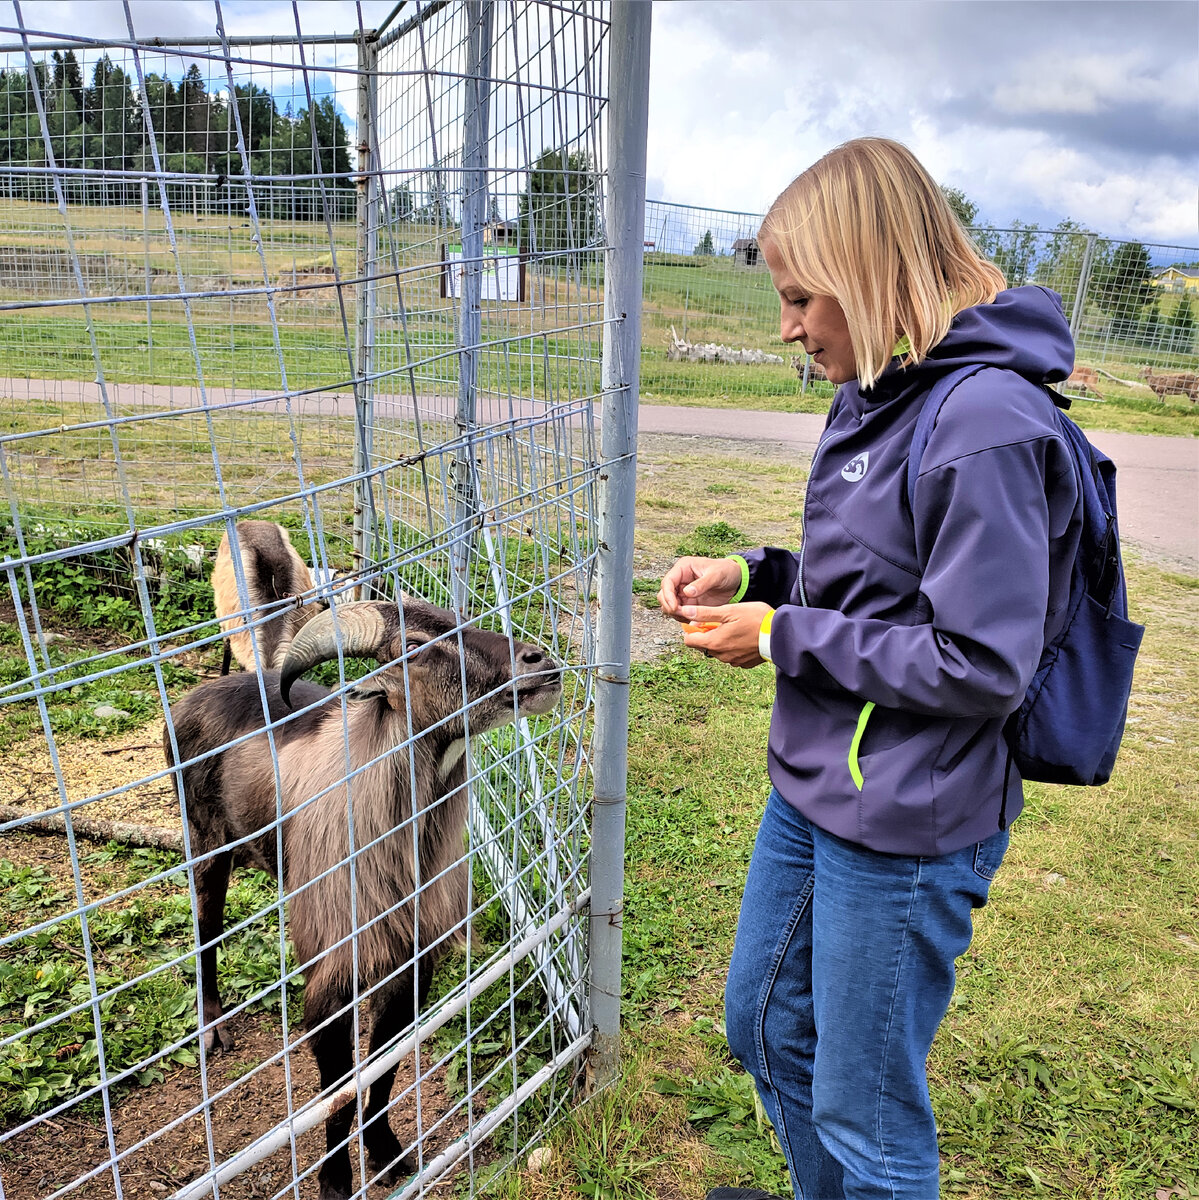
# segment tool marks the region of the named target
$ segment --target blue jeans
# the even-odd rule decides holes
[[[922,858],[878,853],[820,830],[772,791],[759,830],[745,889],[726,991],[726,1025],[730,1049],[752,1075],[786,1156],[797,1200],[935,1200],[939,1193],[939,1157],[925,1061],[954,989],[954,960],[968,948],[972,933],[971,910],[985,904],[990,883],[1008,847],[1006,831],[946,856]]]

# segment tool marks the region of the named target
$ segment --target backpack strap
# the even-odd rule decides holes
[[[922,458],[942,406],[952,392],[962,382],[985,368],[984,363],[957,368],[940,377],[927,394],[917,419],[909,452],[907,475],[907,494],[909,511],[914,513],[914,496]]]

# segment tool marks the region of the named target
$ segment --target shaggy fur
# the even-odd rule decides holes
[[[232,855],[228,843],[248,836],[238,855],[277,873],[276,811],[281,807],[284,887],[289,896],[289,929],[305,978],[304,1022],[320,1069],[322,1090],[336,1086],[352,1067],[353,954],[357,947],[359,992],[383,984],[372,996],[372,1054],[411,1024],[427,994],[435,962],[465,929],[468,878],[462,857],[467,811],[466,738],[554,706],[561,693],[560,668],[537,647],[473,628],[458,630],[453,615],[413,599],[404,601],[402,627],[398,606],[374,603],[338,606],[345,629],[364,615],[373,657],[388,667],[347,694],[344,717],[340,699],[296,676],[316,663],[337,656],[332,613],[320,614],[293,644],[280,671],[262,675],[272,724],[309,705],[317,706],[274,728],[280,790],[265,732],[200,762],[196,757],[264,725],[258,675],[236,674],[200,685],[171,708],[195,864],[204,1042],[211,1050],[230,1046],[216,985],[216,957]],[[361,1131],[372,1168],[397,1183],[413,1170],[386,1120],[394,1069],[371,1086]],[[328,1157],[319,1171],[321,1200],[341,1200],[353,1190],[348,1138],[355,1108],[349,1104],[326,1122]],[[352,923],[349,820],[352,813],[357,928]],[[346,636],[345,654],[368,653],[365,643]],[[163,738],[168,764],[175,765],[168,729]]]
[[[228,674],[231,654],[246,671],[258,670],[251,633],[244,616],[233,616],[247,613],[255,620],[265,608],[277,609],[289,600],[294,606],[254,628],[262,670],[278,670],[297,631],[320,610],[316,605],[300,606],[299,597],[314,590],[314,582],[308,567],[292,545],[286,528],[269,521],[245,520],[235,526],[250,603],[244,606],[239,595],[228,533],[222,537],[212,574],[215,611],[227,639],[221,674]]]

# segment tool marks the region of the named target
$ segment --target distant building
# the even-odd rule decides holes
[[[1199,269],[1171,266],[1154,272],[1151,281],[1153,286],[1175,292],[1194,291],[1199,292]]]
[[[738,238],[733,243],[733,251],[736,264],[748,267],[758,266],[760,253],[756,237],[749,238]]]
[[[515,221],[500,220],[488,222],[483,228],[483,241],[485,245],[517,245],[519,238],[519,223]]]

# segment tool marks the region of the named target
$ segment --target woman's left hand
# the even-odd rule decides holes
[[[717,623],[717,627],[707,631],[685,633],[683,643],[732,666],[747,668],[756,666],[765,661],[759,653],[759,633],[763,621],[772,608],[763,602],[743,602],[715,607],[683,606],[679,612],[694,624]]]

